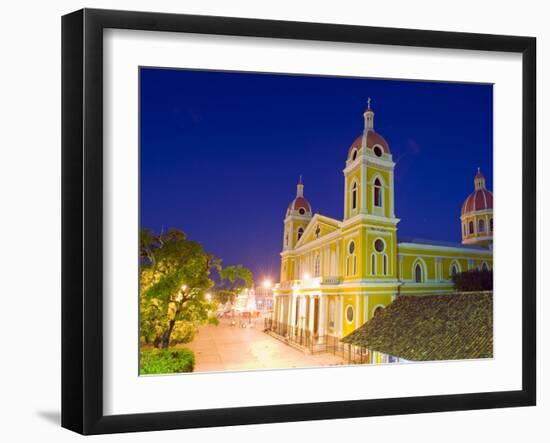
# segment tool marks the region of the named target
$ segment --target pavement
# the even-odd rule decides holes
[[[196,363],[194,372],[231,371],[262,369],[297,368],[342,365],[343,359],[329,353],[312,355],[302,352],[263,332],[264,322],[262,318],[252,319],[252,324],[244,328],[239,326],[239,319],[235,319],[237,325],[231,326],[231,319],[221,319],[219,325],[204,325],[200,327],[193,341],[182,346],[195,352]]]

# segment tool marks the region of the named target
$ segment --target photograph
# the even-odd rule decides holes
[[[493,239],[494,235],[493,156],[493,84],[189,69],[152,66],[139,66],[139,218],[139,370],[139,375],[287,369],[493,359]]]

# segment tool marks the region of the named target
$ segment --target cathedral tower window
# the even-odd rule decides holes
[[[469,224],[469,234],[474,234],[474,225],[473,221],[470,221]]]
[[[492,233],[493,229],[493,218],[490,218],[489,223],[489,229]]]
[[[351,206],[352,210],[355,210],[357,207],[357,183],[355,182],[353,182],[351,192]]]
[[[357,257],[355,253],[355,242],[351,241],[348,246],[348,255],[346,258],[346,275],[356,275],[357,271]]]
[[[298,239],[299,241],[302,236],[304,232],[304,229],[301,227],[300,227],[297,232],[297,241]]]
[[[485,232],[485,221],[482,219],[480,219],[478,223],[478,232]]]
[[[383,206],[382,202],[383,198],[383,194],[382,196],[383,191],[381,182],[379,178],[376,178],[374,182],[374,206],[377,207],[381,207]]]
[[[384,254],[383,257],[383,275],[385,275],[385,277],[388,273],[388,258],[387,254]]]

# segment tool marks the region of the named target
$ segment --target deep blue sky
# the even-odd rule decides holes
[[[492,190],[493,97],[491,85],[233,73],[141,68],[140,73],[141,147],[141,226],[158,231],[172,227],[185,231],[190,239],[200,241],[209,252],[223,259],[223,265],[242,264],[252,269],[256,282],[268,276],[278,281],[284,212],[295,195],[298,176],[303,175],[305,194],[315,212],[341,219],[343,212],[343,170],[348,148],[363,129],[363,112],[370,95],[375,113],[375,130],[387,138],[395,163],[396,216],[400,218],[398,235],[460,243],[460,207],[473,188],[473,178],[479,165],[486,177],[488,186]]]

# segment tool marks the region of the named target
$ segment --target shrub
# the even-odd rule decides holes
[[[488,291],[493,289],[493,274],[492,270],[480,270],[475,269],[456,274],[453,277],[453,281],[455,289],[462,292],[475,291]]]
[[[207,319],[208,324],[214,325],[216,326],[220,324],[219,320],[216,315],[217,314],[212,313],[210,315],[209,313],[208,321]]]
[[[140,352],[140,374],[164,374],[175,373],[192,372],[195,364],[195,357],[193,352],[187,349],[145,349]]]
[[[196,326],[193,322],[181,321],[177,321],[172,332],[170,340],[170,345],[180,344],[184,343],[188,343],[192,341],[194,337],[197,330]]]

